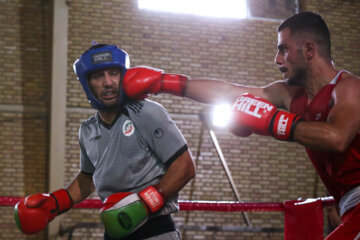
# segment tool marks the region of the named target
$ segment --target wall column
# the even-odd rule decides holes
[[[65,152],[66,115],[66,96],[67,74],[67,62],[68,40],[68,8],[65,0],[53,0],[53,19],[52,54],[51,104],[50,115],[51,113],[50,134],[49,173],[49,191],[53,191],[64,187]],[[48,231],[49,239],[55,239],[59,230],[61,217],[57,217],[50,223]]]

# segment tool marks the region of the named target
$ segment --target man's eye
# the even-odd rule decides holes
[[[96,73],[92,75],[92,78],[99,78],[103,75],[100,73]]]
[[[119,75],[121,73],[118,71],[111,71],[110,74],[113,75]]]

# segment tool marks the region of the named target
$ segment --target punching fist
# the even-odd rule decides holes
[[[163,70],[143,66],[139,66],[127,70],[123,80],[123,88],[127,96],[134,99],[141,99],[145,98],[149,94],[155,94],[163,92],[173,94],[179,96],[183,96],[185,87],[188,77],[183,75],[173,74],[168,74],[163,72]]]
[[[280,140],[292,140],[292,139],[296,125],[303,119],[299,116],[285,111],[279,110],[272,104],[266,100],[254,96],[250,94],[244,94],[237,98],[236,98],[232,105],[232,109],[233,115],[232,125],[239,125],[240,127],[244,127],[250,130],[251,132],[262,135],[269,135],[274,137]]]
[[[164,204],[164,199],[156,188],[155,186],[150,186],[138,193],[116,193],[109,196],[104,202],[104,207],[100,211],[100,217],[105,227],[106,232],[111,238],[118,239],[127,236],[135,231],[146,222],[150,214],[156,212],[162,208]]]
[[[60,189],[50,194],[40,193],[29,196],[15,205],[14,214],[15,220],[18,227],[20,231],[26,234],[32,234],[37,233],[43,230],[51,220],[52,220],[58,215],[66,211],[71,208],[74,204],[68,192],[64,189]]]

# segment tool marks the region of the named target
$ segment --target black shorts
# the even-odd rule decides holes
[[[146,223],[130,235],[126,237],[121,239],[122,240],[139,240],[159,235],[164,233],[176,231],[175,223],[174,222],[170,214],[168,215],[164,215],[149,219]],[[108,236],[105,231],[104,238],[104,240],[113,240],[112,238]]]

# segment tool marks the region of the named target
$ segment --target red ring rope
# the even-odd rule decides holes
[[[208,211],[219,211],[223,212],[246,211],[284,211],[283,203],[262,203],[248,202],[226,201],[179,201],[180,210],[191,211],[189,210]],[[74,208],[98,209],[102,207],[102,202],[98,199],[87,199],[75,205]],[[25,199],[22,197],[0,196],[0,206],[15,206],[18,201]],[[335,204],[335,200],[331,197],[321,198],[324,206],[327,206]]]

